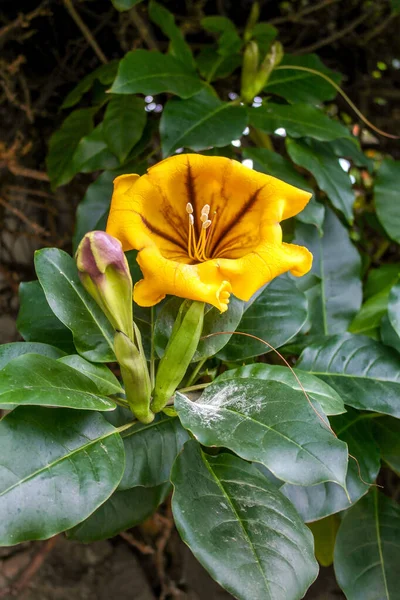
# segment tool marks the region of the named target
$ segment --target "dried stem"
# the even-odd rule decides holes
[[[68,11],[73,19],[96,54],[99,59],[103,64],[107,64],[109,62],[89,29],[83,21],[73,5],[72,0],[64,0],[64,3]]]

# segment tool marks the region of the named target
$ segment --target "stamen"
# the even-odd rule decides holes
[[[201,210],[200,220],[202,225],[198,242],[196,239],[196,232],[194,226],[194,211],[191,203],[186,203],[186,211],[189,217],[188,252],[189,258],[200,262],[208,260],[206,253],[206,248],[209,241],[209,234],[208,230],[212,224],[212,222],[209,218],[210,209],[210,205],[205,204]]]

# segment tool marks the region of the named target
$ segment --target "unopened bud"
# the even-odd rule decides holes
[[[241,80],[241,97],[244,102],[251,103],[257,92],[255,90],[255,84],[258,73],[259,57],[259,51],[257,42],[251,40],[246,46],[244,53]]]
[[[114,351],[120,366],[122,379],[124,383],[126,398],[131,409],[138,420],[144,423],[149,423],[153,421],[154,415],[150,409],[151,387],[150,379],[146,360],[143,352],[139,330],[135,327],[135,336],[136,344],[131,341],[122,331],[117,331],[114,340]]]
[[[204,303],[193,301],[184,301],[181,306],[171,334],[170,339],[164,354],[160,361],[157,372],[151,408],[155,412],[161,411],[175,392],[177,387],[183,378],[194,355],[198,345],[203,326],[204,314]]]
[[[84,287],[97,303],[110,321],[114,328],[125,333],[129,338],[133,339],[132,288],[132,281],[127,260],[124,254],[120,241],[103,231],[93,231],[86,234],[79,245],[76,254],[76,261],[80,278]]]
[[[258,89],[257,93],[262,90],[265,86],[272,72],[279,64],[281,62],[284,55],[284,51],[282,45],[278,40],[271,45],[271,47],[269,51],[262,62],[260,66],[259,72],[257,76],[257,85]]]
[[[257,23],[259,18],[260,12],[259,2],[253,2],[248,20],[245,29],[243,36],[243,39],[245,43],[249,42],[252,36],[254,27]]]

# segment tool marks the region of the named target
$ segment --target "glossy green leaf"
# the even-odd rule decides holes
[[[103,131],[104,139],[109,148],[118,158],[121,164],[123,163],[134,146],[140,139],[143,133],[147,118],[147,114],[144,109],[144,100],[136,96],[126,95],[118,95],[112,97],[106,108],[103,124]]]
[[[98,413],[60,409],[50,409],[34,407],[19,407],[0,421],[0,433],[2,452],[2,460],[0,468],[0,511],[8,517],[0,522],[0,545],[7,546],[30,540],[46,539],[79,523],[104,503],[116,488],[123,474],[124,464],[123,443],[117,430]]]
[[[228,56],[240,50],[242,43],[241,39],[232,20],[223,16],[207,16],[200,21],[203,28],[212,33],[217,34],[218,40],[218,53],[222,56]]]
[[[336,83],[340,83],[341,79],[341,75],[327,68],[322,62],[316,54],[309,54],[300,56],[285,54],[278,68],[273,71],[264,90],[267,92],[271,92],[283,97],[291,103],[303,103],[318,104],[322,101],[330,100],[334,99],[337,93],[335,89],[330,83],[314,73],[282,67],[298,66],[312,69],[323,73],[332,79]]]
[[[148,9],[150,19],[157,25],[170,40],[169,52],[178,60],[184,63],[190,70],[195,70],[195,64],[190,46],[189,46],[185,40],[182,32],[176,24],[175,19],[173,14],[163,6],[154,0],[151,0]]]
[[[273,365],[262,363],[253,364],[226,371],[215,380],[216,383],[232,379],[258,379],[270,381],[277,381],[285,384],[293,389],[303,391],[301,387],[302,386],[310,398],[318,403],[326,415],[333,415],[340,414],[345,412],[343,401],[334,389],[318,378],[304,371],[298,369],[294,369],[294,375],[287,366]],[[295,376],[296,374],[300,382],[300,385]]]
[[[96,80],[105,85],[111,84],[117,73],[119,60],[113,60],[99,67],[84,77],[79,81],[78,85],[74,87],[65,99],[61,107],[62,108],[70,108],[79,102],[86,92],[90,90]]]
[[[118,167],[119,163],[116,157],[109,148],[105,140],[103,122],[102,122],[91,132],[80,140],[73,155],[69,175],[69,179],[79,172],[86,173],[92,172],[97,170],[112,169]]]
[[[328,143],[329,147],[338,158],[345,158],[358,167],[366,167],[370,172],[373,167],[373,160],[365,155],[361,149],[359,141],[356,137],[351,136],[351,137],[337,139]]]
[[[280,128],[284,128],[289,136],[296,138],[301,137],[310,137],[322,141],[330,141],[339,138],[347,137],[350,135],[348,129],[340,123],[329,118],[325,113],[309,104],[305,104],[285,105],[281,104],[268,103],[256,108],[249,108],[249,116],[251,125],[256,128],[266,133],[271,133]]]
[[[42,288],[38,281],[31,282],[22,282],[19,287],[19,291],[20,307],[16,323],[18,331],[27,342],[40,342],[53,345],[66,352],[75,352],[72,335],[69,329],[55,316],[48,303]]]
[[[109,368],[104,365],[91,363],[77,354],[61,357],[58,361],[71,367],[93,381],[99,393],[106,396],[113,394],[123,393],[124,391],[118,380]]]
[[[320,565],[326,567],[332,565],[336,536],[340,521],[337,515],[331,515],[321,520],[309,524],[309,527],[313,533],[315,546],[315,555]]]
[[[400,336],[400,283],[395,284],[390,291],[388,302],[388,318],[390,323],[399,338]]]
[[[247,304],[247,308],[238,326],[237,331],[247,333],[258,337],[266,341],[275,348],[279,348],[295,336],[301,329],[307,318],[307,301],[305,296],[296,286],[295,282],[285,274],[277,278],[270,283]],[[233,361],[240,360],[267,353],[271,350],[267,345],[246,336],[234,335],[229,342],[219,353],[219,357],[225,360]]]
[[[205,149],[210,146],[221,147],[225,146],[235,139],[240,137],[247,124],[247,113],[245,107],[234,105],[228,102],[223,102],[207,90],[202,90],[199,94],[187,100],[171,99],[166,103],[161,117],[160,128],[162,151],[164,157],[171,155],[177,148],[186,147],[198,151]]]
[[[255,170],[259,171],[268,175],[271,175],[301,189],[312,192],[313,190],[307,181],[296,169],[291,162],[276,152],[263,148],[247,147],[243,149],[243,157],[253,160]]]
[[[122,434],[126,456],[126,466],[124,474],[119,486],[120,491],[138,486],[152,487],[169,481],[172,465],[176,457],[189,437],[187,432],[183,429],[178,418],[171,418],[159,413],[153,422],[146,425],[139,423]]]
[[[381,344],[365,336],[346,334],[333,336],[322,342],[313,344],[304,350],[297,365],[301,369],[308,371],[324,380],[339,393],[345,404],[361,409],[388,414],[400,418],[400,405],[399,401],[400,387],[400,356]]]
[[[60,358],[66,354],[63,351],[56,347],[48,344],[32,342],[15,342],[0,345],[0,369],[2,369],[13,359],[28,353],[32,353],[37,354],[51,358],[56,359]]]
[[[217,582],[240,600],[270,600],[281,598],[288,600],[299,600],[316,577],[319,570],[313,554],[312,534],[304,525],[291,505],[280,493],[255,467],[231,455],[223,454],[213,457],[204,453],[196,442],[191,441],[186,443],[173,468],[172,481],[174,488],[172,506],[175,522],[181,536],[199,561]]]
[[[328,335],[345,331],[360,308],[362,299],[361,266],[361,260],[357,250],[352,244],[347,230],[332,211],[326,207],[323,228],[324,233],[322,238],[315,227],[297,222],[294,243],[306,246],[312,253],[314,258],[311,272],[297,281],[300,288],[309,289],[311,283],[315,288],[316,294],[309,299],[310,307],[310,315],[312,323],[311,333]],[[341,251],[337,252],[339,246]]]
[[[73,157],[81,139],[90,133],[93,128],[93,117],[97,109],[88,108],[73,111],[63,122],[61,128],[56,131],[50,139],[48,154],[46,160],[48,174],[53,188],[60,186],[68,182],[72,178],[75,173],[73,162]]]
[[[0,404],[27,405],[52,406],[68,408],[92,410],[111,410],[115,408],[115,404],[106,397],[99,394],[97,386],[88,377],[72,368],[52,358],[35,354],[25,354],[10,361],[0,372]]]
[[[400,161],[395,161],[391,159],[385,159],[378,171],[375,182],[374,193],[374,198],[377,217],[384,228],[389,237],[400,244],[400,207],[398,199],[398,194],[400,175]]]
[[[380,333],[382,342],[387,346],[394,348],[400,355],[400,338],[397,334],[390,321],[387,314],[382,317],[381,324]]]
[[[114,492],[111,497],[83,522],[67,532],[68,539],[76,540],[84,543],[88,543],[113,537],[124,531],[141,523],[151,516],[170,491],[170,484],[164,484],[156,487],[137,487],[127,490]]]
[[[375,332],[377,331],[380,325],[382,318],[386,312],[388,307],[389,289],[384,290],[368,298],[350,324],[348,329],[350,333],[369,335],[372,337],[376,338]]]
[[[400,525],[400,508],[398,504],[374,488],[369,494],[346,513],[338,532],[334,555],[334,565],[337,581],[349,600],[398,600],[400,596],[400,589],[398,583],[398,566],[400,562],[400,545],[399,541]]]
[[[200,443],[207,446],[222,446],[228,448],[246,460],[262,463],[277,477],[285,481],[302,485],[313,485],[327,481],[334,481],[344,486],[347,468],[347,449],[344,443],[336,439],[310,405],[302,392],[295,390],[280,382],[259,380],[236,379],[213,384],[206,388],[198,402],[192,402],[182,394],[178,392],[175,399],[175,408],[184,427],[190,430]]]
[[[355,199],[350,178],[348,174],[342,169],[337,158],[326,145],[315,141],[295,141],[291,139],[287,139],[286,146],[290,157],[294,163],[307,170],[311,173],[316,180],[319,188],[325,192],[335,208],[341,212],[349,223],[353,223],[353,206]]]
[[[205,311],[203,328],[201,336],[202,338],[210,334],[227,331],[231,332],[235,331],[241,319],[243,312],[243,303],[231,295],[229,310],[221,314],[215,307],[207,306]],[[158,355],[162,357],[171,335],[174,323],[183,300],[179,298],[171,298],[163,307],[160,311],[156,320],[154,336],[155,346]],[[226,345],[231,337],[231,333],[222,335],[215,335],[207,339],[200,339],[196,352],[193,357],[193,362],[215,355],[219,351]]]
[[[374,437],[379,447],[383,459],[390,467],[394,471],[400,476],[400,421],[392,417],[380,417],[373,420],[373,429]]]
[[[170,55],[166,55],[159,52],[139,49],[127,53],[120,62],[117,76],[111,88],[111,92],[117,94],[132,94],[139,93],[152,95],[164,92],[169,92],[184,98],[188,98],[199,92],[205,84],[182,63]]]
[[[36,252],[35,257],[35,268],[50,307],[59,319],[72,331],[77,351],[86,359],[97,362],[107,362],[115,360],[113,349],[113,340],[114,332],[111,325],[95,302],[86,291],[80,282],[76,266],[74,260],[65,252],[55,248],[46,248]]]
[[[390,264],[380,265],[379,268],[372,269],[369,271],[367,280],[365,284],[364,293],[365,298],[368,298],[381,292],[385,288],[390,288],[398,281],[400,274],[400,263]]]
[[[372,433],[372,420],[368,413],[360,414],[357,410],[350,409],[348,413],[331,419],[332,426],[339,438],[348,445],[349,452],[357,461],[349,456],[348,472],[346,478],[346,485],[352,504],[368,492],[369,484],[374,483],[380,469],[380,453]],[[314,521],[339,512],[351,506],[350,502],[343,489],[335,483],[330,482],[312,486],[297,486],[286,484],[280,490],[290,499],[299,513],[306,522]]]
[[[221,56],[217,51],[217,45],[203,48],[196,57],[196,62],[200,73],[204,79],[209,82],[227,77],[230,75],[241,65],[242,61],[240,54],[230,54],[226,56]]]

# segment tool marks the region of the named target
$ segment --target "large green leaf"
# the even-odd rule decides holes
[[[124,474],[119,486],[120,490],[130,489],[136,486],[152,487],[169,481],[172,465],[176,457],[189,437],[187,432],[183,429],[178,418],[171,418],[160,413],[152,423],[146,425],[139,423],[122,434],[126,456],[126,466]]]
[[[313,140],[305,141],[293,140],[288,138],[286,141],[286,146],[290,157],[294,163],[307,170],[314,176],[320,189],[326,193],[335,208],[341,212],[349,223],[353,223],[353,206],[355,199],[350,178],[348,174],[342,169],[337,158],[326,145]]]
[[[173,93],[183,98],[189,98],[201,90],[205,84],[197,76],[182,63],[170,55],[166,55],[159,52],[139,49],[126,54],[120,62],[117,76],[111,88],[111,92],[117,94],[133,94],[137,93],[148,94],[156,94],[164,92]]]
[[[396,334],[400,339],[400,283],[393,286],[390,292],[388,300],[388,318],[391,325]]]
[[[223,79],[227,77],[241,65],[242,61],[240,54],[231,54],[224,56],[218,54],[216,45],[202,48],[198,55],[196,57],[197,66],[201,75],[208,83],[218,79]]]
[[[400,354],[400,338],[397,334],[390,321],[387,314],[382,317],[381,324],[380,333],[381,339],[384,344],[393,348]]]
[[[331,424],[339,438],[348,445],[350,456],[346,481],[346,485],[352,504],[368,492],[369,484],[374,483],[380,469],[380,453],[372,434],[372,425],[369,413],[361,414],[352,408],[347,414],[331,419]],[[312,486],[298,486],[286,484],[280,490],[288,497],[304,520],[308,522],[323,518],[329,515],[334,514],[351,506],[350,502],[343,489],[335,483],[330,482]]]
[[[70,108],[79,102],[85,93],[91,89],[96,80],[105,85],[111,84],[115,77],[118,69],[119,60],[114,60],[100,66],[80,80],[77,86],[72,89],[65,99],[61,107],[62,108]]]
[[[379,293],[385,288],[390,289],[398,281],[400,274],[400,264],[398,263],[381,265],[377,268],[369,270],[367,280],[364,289],[364,295],[366,299]]]
[[[103,418],[101,414],[61,409],[50,410],[36,407],[19,407],[0,421],[1,454],[0,477],[0,509],[2,515],[8,515],[0,522],[0,545],[7,546],[30,540],[45,539],[74,526],[86,518],[108,498],[118,485],[124,471],[124,453],[122,440],[117,430]]]
[[[75,173],[74,167],[72,161],[75,152],[81,139],[92,131],[93,127],[93,119],[96,109],[90,108],[86,108],[73,111],[65,120],[61,127],[52,136],[50,140],[48,154],[46,159],[48,174],[53,188],[60,186],[69,181]]]
[[[345,158],[350,160],[355,165],[361,167],[366,167],[371,172],[373,168],[373,160],[365,155],[361,149],[359,141],[356,137],[351,136],[351,137],[337,139],[332,141],[327,144],[329,147],[338,158]]]
[[[72,368],[52,358],[35,354],[25,354],[10,361],[0,372],[0,408],[2,404],[13,405],[28,405],[55,406],[69,408],[92,410],[111,410],[115,408],[115,404],[106,397],[99,394],[97,386],[88,377]]]
[[[336,577],[348,600],[398,600],[400,596],[400,589],[398,583],[398,566],[400,562],[400,545],[399,541],[400,527],[400,508],[398,504],[375,489],[346,513],[338,532],[334,555],[334,564]]]
[[[65,364],[83,374],[88,378],[93,381],[99,393],[103,395],[119,394],[124,392],[124,391],[116,377],[107,366],[100,364],[94,364],[77,355],[73,355],[65,356],[59,359],[59,362]]]
[[[380,325],[382,318],[388,310],[389,289],[385,289],[367,299],[350,324],[348,329],[350,333],[369,335],[376,338],[376,332]]]
[[[71,332],[55,315],[51,309],[41,286],[37,280],[30,282],[22,282],[19,287],[19,291],[20,307],[16,323],[19,332],[27,342],[40,342],[53,345],[67,352],[73,352],[75,351]]]
[[[208,31],[217,35],[218,41],[218,54],[222,56],[228,56],[239,51],[242,45],[242,41],[232,20],[224,16],[209,16],[202,19],[201,22],[202,27]]]
[[[243,312],[243,303],[232,296],[230,300],[229,308],[226,312],[221,314],[215,307],[207,306],[205,311],[203,328],[201,336],[203,338],[214,333],[235,331],[241,319]],[[179,298],[172,298],[163,307],[158,314],[155,326],[154,338],[156,351],[160,357],[162,357],[171,335],[174,323],[183,300]],[[200,339],[197,349],[193,357],[193,363],[207,357],[213,356],[226,345],[231,337],[230,334],[214,335],[210,338]]]
[[[374,437],[381,451],[382,458],[390,467],[394,471],[400,476],[400,421],[392,417],[378,417],[380,418],[374,419],[373,428]]]
[[[84,521],[67,532],[67,537],[84,543],[88,543],[113,537],[123,531],[141,523],[153,514],[159,505],[170,491],[170,484],[164,484],[156,487],[137,487],[127,490],[114,492],[111,497]]]
[[[379,170],[375,181],[374,196],[376,211],[379,220],[390,238],[400,243],[400,216],[399,193],[400,169],[400,161],[395,161],[391,159],[385,159],[382,164]]]
[[[305,323],[307,316],[307,300],[305,296],[296,286],[293,280],[286,275],[277,278],[265,287],[254,299],[250,301],[241,321],[237,327],[237,331],[253,335],[265,340],[275,348],[282,346],[297,334]],[[233,335],[228,344],[218,353],[223,360],[242,360],[269,352],[270,348],[261,342],[241,335]]]
[[[312,485],[328,481],[335,481],[343,486],[347,469],[347,450],[345,444],[337,439],[318,416],[301,391],[295,390],[284,384],[276,381],[237,379],[213,384],[207,388],[197,402],[192,402],[182,394],[178,392],[175,399],[175,408],[184,427],[190,430],[199,442],[207,446],[222,446],[228,448],[246,460],[262,463],[277,477],[285,481],[302,485]]]
[[[298,369],[294,369],[295,376],[287,366],[272,365],[261,363],[253,364],[226,371],[215,380],[216,383],[232,379],[258,379],[272,381],[278,381],[287,385],[293,389],[303,391],[301,387],[302,386],[310,398],[318,403],[326,415],[334,415],[346,412],[342,400],[335,390],[320,379],[304,371]],[[300,381],[300,385],[295,377]]]
[[[322,342],[313,344],[304,350],[297,365],[301,369],[308,371],[324,380],[339,393],[345,403],[356,408],[366,410],[388,414],[400,418],[400,356],[381,344],[365,336],[346,334],[333,336]]]
[[[113,349],[113,340],[114,332],[111,325],[95,302],[86,291],[80,282],[77,269],[74,260],[66,253],[56,248],[45,248],[35,253],[35,267],[41,285],[51,308],[58,318],[72,331],[77,351],[86,359],[99,362],[106,362],[115,360]]]
[[[254,108],[249,108],[249,116],[251,125],[258,129],[267,133],[271,133],[280,128],[284,128],[289,136],[296,138],[301,137],[310,137],[322,141],[330,141],[339,138],[347,137],[350,135],[348,129],[340,123],[329,118],[325,113],[309,104],[302,104],[288,105],[268,103],[260,107]]]
[[[221,147],[225,146],[235,139],[240,138],[247,124],[247,113],[245,107],[234,105],[228,102],[222,102],[208,90],[202,90],[199,94],[187,100],[182,100],[174,98],[169,100],[166,104],[163,111],[160,124],[160,131],[163,157],[170,156],[177,148],[187,147],[197,151],[203,150],[211,146],[216,147]]]
[[[73,155],[69,172],[69,177],[68,181],[76,174],[80,172],[87,173],[99,170],[118,168],[119,162],[117,157],[112,153],[105,140],[104,133],[103,122],[101,122],[94,130],[80,140]]]
[[[314,73],[299,70],[295,70],[284,67],[297,66],[313,69],[326,75],[336,83],[340,83],[341,79],[341,75],[327,68],[321,61],[317,55],[311,54],[300,56],[285,54],[278,68],[274,69],[265,88],[265,92],[271,92],[283,97],[290,102],[295,103],[302,103],[319,104],[323,101],[334,99],[337,93],[335,89],[330,83]]]
[[[13,359],[25,354],[32,353],[37,354],[55,359],[62,357],[65,353],[60,349],[48,344],[32,342],[33,343],[25,342],[15,342],[0,345],[0,369],[2,369]]]
[[[195,64],[191,49],[185,40],[182,32],[176,24],[175,19],[173,14],[163,6],[154,0],[151,0],[149,4],[149,17],[163,32],[170,40],[169,52],[178,60],[182,61],[190,70],[195,70]]]
[[[125,161],[129,153],[134,146],[141,138],[147,119],[147,114],[144,109],[144,100],[136,96],[128,95],[118,95],[112,97],[107,107],[104,118],[103,125],[103,133],[105,141],[110,149],[118,158],[121,164]]]
[[[310,308],[310,315],[312,323],[311,333],[328,335],[345,331],[359,309],[362,301],[361,260],[358,252],[351,242],[347,230],[332,211],[326,208],[323,229],[324,233],[322,238],[316,227],[297,222],[294,243],[304,245],[312,252],[314,259],[311,273],[299,280],[299,286],[306,289],[312,284],[316,293],[309,298]],[[338,247],[341,251],[337,252]]]
[[[288,501],[280,493],[255,467],[231,455],[223,454],[213,457],[204,453],[194,440],[186,443],[174,466],[171,480],[174,486],[172,505],[175,522],[182,538],[202,565],[207,569],[215,580],[240,600],[273,600],[280,598],[287,600],[300,600],[319,572],[314,556],[312,536]]]

